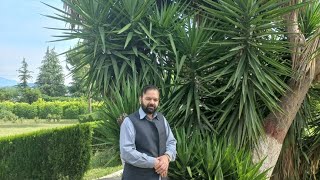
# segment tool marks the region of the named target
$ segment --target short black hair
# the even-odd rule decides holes
[[[154,85],[146,85],[148,86],[144,86],[141,92],[141,96],[140,94],[141,98],[143,95],[144,94],[149,90],[157,90],[159,93],[160,95],[160,91],[158,87]]]

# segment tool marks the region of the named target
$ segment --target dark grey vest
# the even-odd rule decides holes
[[[163,115],[157,111],[157,117],[151,121],[150,121],[145,118],[141,120],[140,116],[138,111],[128,116],[132,123],[135,129],[136,133],[135,139],[135,143],[137,151],[141,152],[153,157],[158,157],[165,154],[166,149],[166,141],[167,139]],[[125,163],[122,180],[159,180],[159,174],[156,173],[154,168],[139,168],[127,163]],[[166,178],[161,178],[164,179]]]

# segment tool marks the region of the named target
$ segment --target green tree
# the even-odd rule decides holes
[[[28,80],[32,78],[31,74],[29,74],[33,72],[28,70],[28,65],[25,59],[26,58],[23,58],[22,65],[19,70],[18,69],[19,74],[18,76],[20,80],[19,87],[23,89],[24,89],[28,87]]]
[[[49,47],[48,47],[40,68],[40,70],[36,83],[42,93],[53,97],[60,96],[64,96],[66,92],[66,90],[64,84],[64,76],[62,71],[62,67],[57,56],[57,54],[54,50],[54,48],[50,50],[49,51]]]
[[[16,87],[7,87],[3,88],[0,88],[0,101],[16,101],[18,100],[19,92],[18,88]]]
[[[75,47],[66,54],[67,69],[71,71],[72,73],[72,80],[70,88],[69,86],[69,91],[72,95],[77,97],[87,95],[88,93],[88,89],[89,89],[85,83],[86,82],[85,78],[87,73],[89,69],[88,65],[82,66],[81,65],[84,60],[85,62],[85,54],[81,54],[81,48],[79,49],[76,48],[81,46],[81,45],[80,41]],[[76,69],[76,67],[81,67],[80,69]]]
[[[270,177],[280,155],[288,146],[282,146],[291,137],[298,139],[299,135],[291,132],[299,132],[303,136],[310,128],[297,123],[301,119],[306,122],[307,116],[298,116],[307,102],[305,97],[320,71],[320,61],[318,55],[319,44],[320,6],[318,1],[297,4],[297,1],[270,0],[266,1],[244,0],[200,0],[182,4],[177,1],[166,1],[112,0],[80,1],[66,0],[67,11],[58,10],[67,17],[52,17],[71,24],[70,31],[65,39],[80,38],[83,42],[81,53],[88,57],[82,65],[89,65],[87,83],[105,97],[113,91],[122,93],[126,84],[135,82],[139,78],[138,85],[152,83],[161,87],[163,107],[171,124],[176,127],[185,128],[188,135],[198,130],[204,135],[208,132],[223,139],[224,143],[234,144],[239,149],[243,147],[253,151],[253,160],[256,162],[266,158],[262,166],[261,171],[271,168]],[[317,173],[310,169],[319,169],[319,157],[304,156],[305,152],[302,148],[296,148],[295,163],[300,165],[294,167],[294,172],[302,172],[310,178]],[[279,179],[298,178],[302,175],[283,171]],[[302,166],[300,157],[311,160],[316,167]],[[301,147],[306,145],[307,141],[293,141]],[[318,148],[314,148],[309,154],[314,154]],[[313,136],[320,137],[319,133]]]
[[[21,102],[25,102],[31,104],[34,102],[35,102],[42,96],[41,91],[37,88],[27,88],[23,89],[20,93],[20,96],[19,101]]]

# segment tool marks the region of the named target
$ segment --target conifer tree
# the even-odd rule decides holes
[[[25,89],[28,87],[28,80],[32,78],[33,77],[29,74],[33,72],[28,70],[28,65],[25,59],[26,58],[23,58],[22,65],[19,70],[18,69],[19,74],[18,76],[20,81],[19,86],[20,88]]]
[[[64,85],[64,76],[62,70],[62,65],[61,67],[58,57],[57,59],[57,54],[54,50],[54,48],[50,49],[48,47],[40,68],[40,70],[36,83],[43,94],[54,97],[60,96],[64,96],[66,92],[66,89]]]

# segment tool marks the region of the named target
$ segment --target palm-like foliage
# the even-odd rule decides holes
[[[175,129],[175,133],[177,140],[177,150],[178,156],[177,160],[170,165],[170,177],[174,179],[184,179],[203,180],[201,179],[211,180],[215,179],[220,180],[225,179],[236,180],[253,180],[251,179],[259,180],[266,179],[266,172],[259,172],[259,170],[261,163],[253,165],[250,154],[243,150],[238,151],[236,148],[231,145],[227,145],[224,140],[201,133],[198,131],[194,131],[191,135],[182,128]],[[199,146],[198,142],[205,142],[204,145]]]
[[[75,70],[87,65],[90,67],[87,75],[88,85],[101,94],[108,95],[106,117],[114,134],[118,133],[115,120],[124,112],[129,113],[137,106],[136,98],[138,95],[134,89],[145,84],[153,83],[161,87],[163,104],[161,107],[173,127],[185,127],[187,133],[181,139],[187,138],[191,133],[200,132],[204,135],[211,133],[232,143],[239,149],[243,147],[252,147],[263,134],[262,123],[267,114],[271,112],[281,111],[278,105],[280,96],[288,89],[287,80],[292,74],[290,67],[289,45],[287,41],[288,34],[284,31],[286,24],[282,17],[292,10],[305,5],[287,6],[288,1],[271,0],[267,1],[247,0],[222,0],[218,1],[202,0],[197,3],[190,3],[174,1],[160,3],[154,0],[145,1],[133,0],[63,0],[70,10],[66,11],[57,9],[62,15],[48,16],[68,23],[72,25],[70,29],[59,29],[64,31],[64,35],[58,36],[63,40],[78,38],[82,40],[81,53],[86,55]],[[311,28],[317,28],[314,16],[309,14],[300,18],[313,23],[302,23],[301,25],[312,41],[318,32]],[[194,165],[181,173],[188,175],[198,164],[182,152],[181,156],[186,156],[186,161],[192,161]],[[205,166],[206,171],[218,176],[219,171]],[[116,143],[117,138],[111,136],[110,142]],[[178,162],[182,164],[176,166],[187,167],[186,162]],[[318,8],[307,7],[307,12],[311,9],[317,12]],[[193,148],[183,144],[184,148]],[[197,150],[201,152],[203,147]],[[238,167],[242,166],[239,161]],[[114,109],[110,107],[116,105]]]
[[[86,65],[90,66],[87,76],[89,87],[94,87],[99,93],[106,94],[109,86],[112,81],[119,87],[121,83],[120,78],[131,76],[136,73],[143,72],[144,76],[153,77],[155,80],[160,77],[161,71],[157,69],[155,54],[151,51],[158,45],[158,41],[151,35],[152,25],[146,24],[148,20],[147,16],[153,7],[154,1],[140,1],[136,0],[114,1],[116,0],[104,1],[100,0],[96,1],[90,1],[80,0],[76,1],[63,1],[72,10],[72,14],[55,8],[64,15],[48,16],[53,18],[67,22],[75,26],[72,32],[67,32],[63,35],[57,36],[62,40],[66,40],[79,37],[82,41],[82,46],[78,46],[79,52],[86,55],[82,62],[75,68],[75,71]],[[145,70],[147,67],[151,67],[152,71]],[[77,14],[76,19],[73,15]],[[64,31],[66,29],[59,29]]]
[[[223,80],[214,93],[217,94],[223,94],[224,98],[219,106],[221,110],[216,113],[219,119],[218,128],[230,139],[238,138],[237,143],[243,146],[249,139],[249,142],[255,142],[262,133],[261,123],[266,112],[278,110],[278,96],[283,93],[287,87],[284,81],[284,77],[289,75],[289,70],[286,64],[286,60],[282,58],[282,54],[287,51],[285,41],[282,40],[284,32],[282,31],[284,23],[280,17],[291,8],[280,8],[284,2],[272,1],[222,1],[218,3],[211,1],[204,1],[209,4],[201,6],[209,15],[212,20],[218,24],[213,30],[217,32],[222,32],[223,36],[222,40],[213,39],[211,49],[221,49],[221,53],[210,62],[215,65],[215,72],[221,72],[214,78]]]
[[[98,145],[109,150],[114,150],[114,152],[120,152],[119,146],[119,142],[120,126],[125,117],[129,114],[135,112],[138,107],[139,103],[138,94],[139,96],[141,84],[138,84],[136,80],[132,80],[128,79],[123,86],[120,92],[116,87],[110,88],[110,92],[111,98],[106,98],[103,105],[100,116],[102,117],[102,123],[101,121],[96,129],[97,133],[94,137],[99,141]],[[116,156],[113,156],[109,162],[111,162],[114,160],[120,160],[120,155]]]

